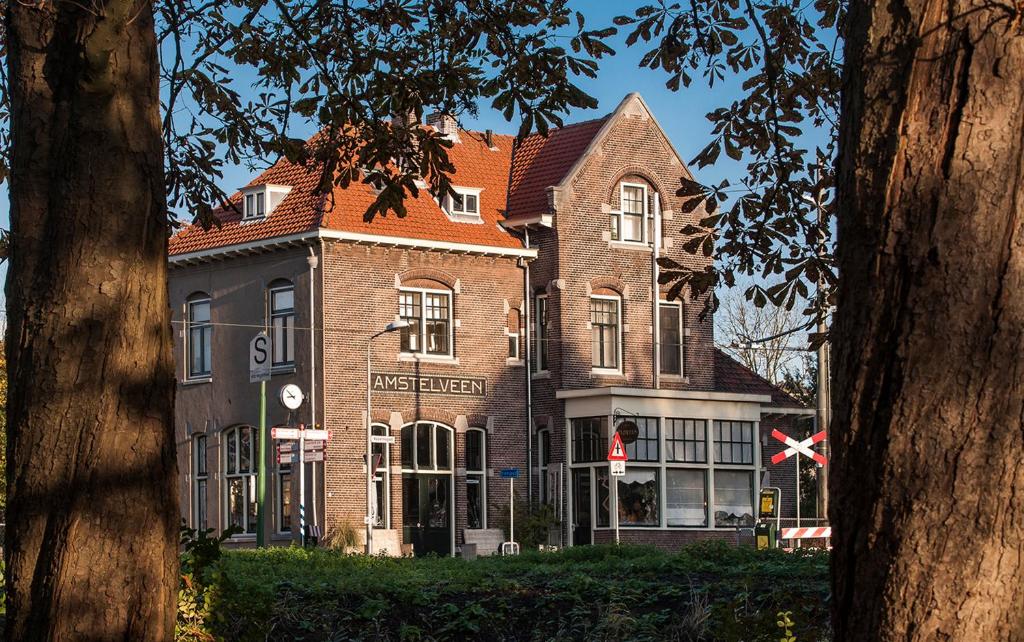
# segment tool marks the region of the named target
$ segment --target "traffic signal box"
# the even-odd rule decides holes
[[[779,501],[781,493],[780,488],[766,487],[760,491],[758,520],[755,526],[755,536],[756,548],[760,550],[778,547],[778,533]]]

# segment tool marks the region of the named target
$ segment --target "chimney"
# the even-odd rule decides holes
[[[489,129],[486,129],[485,134],[485,142],[488,148],[494,148],[493,135],[493,130]]]
[[[440,112],[433,112],[428,115],[426,119],[427,125],[432,126],[442,135],[449,140],[456,142],[459,140],[458,131],[458,125],[454,116]]]
[[[391,120],[392,124],[396,126],[403,126],[410,127],[419,124],[419,118],[418,118],[415,110],[411,109],[404,113],[397,113],[392,115]]]

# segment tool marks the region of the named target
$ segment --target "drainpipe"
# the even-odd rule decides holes
[[[661,227],[660,194],[655,191],[654,196],[654,208],[653,217],[651,274],[652,282],[652,330],[653,360],[653,375],[654,389],[661,388],[660,363],[661,348],[660,341],[660,290],[658,282],[659,274],[658,258],[661,241]]]
[[[530,291],[530,261],[524,257],[521,261],[524,274],[524,285],[523,289],[524,303],[523,307],[524,313],[524,333],[526,409],[527,445],[527,464],[528,504],[532,506],[533,473],[532,412],[532,361],[530,324],[531,320]],[[524,243],[527,250],[530,246],[528,226],[524,226]]]
[[[310,362],[311,366],[310,379],[310,397],[311,419],[312,428],[316,429],[317,409],[316,383],[317,373],[315,322],[315,290],[314,275],[319,263],[319,259],[311,244],[307,259],[309,279],[309,308],[310,330]],[[317,510],[316,473],[317,467],[314,461],[311,468],[312,478],[312,523],[315,527],[318,522]],[[300,476],[300,494],[303,498],[300,502],[300,511],[304,500],[304,474]],[[300,469],[304,473],[305,468],[304,456],[304,452],[300,451]]]

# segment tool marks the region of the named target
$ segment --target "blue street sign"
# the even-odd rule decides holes
[[[519,468],[506,468],[501,470],[501,478],[516,479],[519,477]]]

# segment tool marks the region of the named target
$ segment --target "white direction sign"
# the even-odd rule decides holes
[[[314,429],[309,429],[304,431],[303,435],[305,440],[329,440],[330,436],[330,431],[326,430]]]
[[[286,453],[282,452],[277,455],[277,463],[284,464],[298,463],[299,459],[299,452],[290,452]],[[302,462],[320,462],[324,461],[324,451],[308,451],[303,453]]]
[[[250,383],[251,383],[271,380],[271,369],[270,344],[269,338],[265,332],[260,332],[251,341],[249,345],[249,363]]]
[[[271,429],[271,436],[273,439],[292,440],[296,440],[300,438],[300,429],[294,428],[275,427]]]
[[[395,436],[377,435],[371,435],[371,443],[386,444],[395,444]]]
[[[612,476],[625,476],[625,461],[617,460],[613,460],[609,462],[610,466],[610,472]]]

